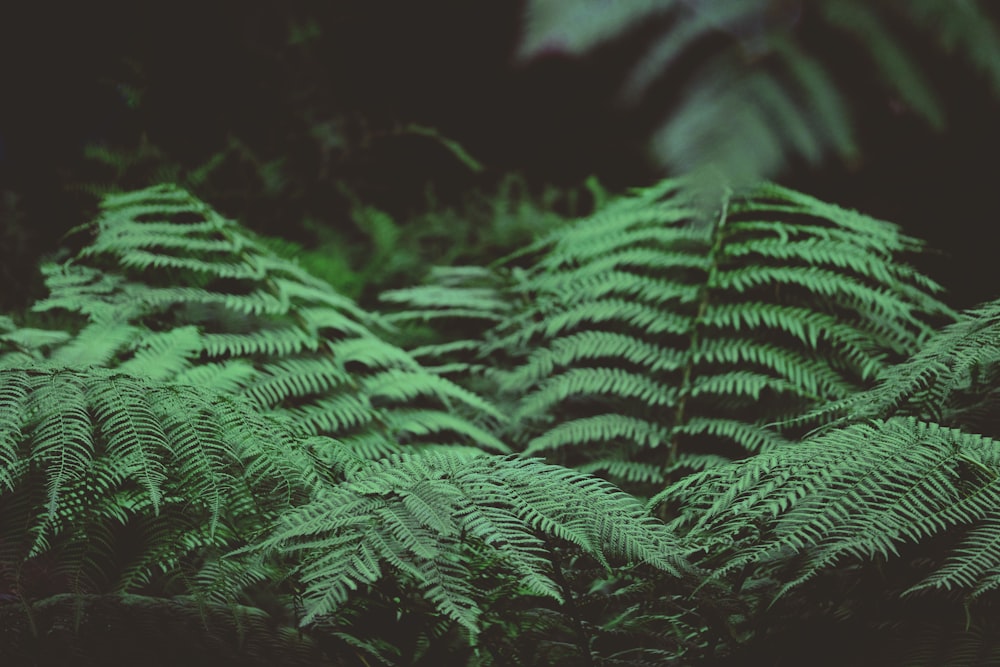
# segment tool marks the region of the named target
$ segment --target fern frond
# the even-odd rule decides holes
[[[32,375],[27,370],[17,369],[3,369],[3,381],[0,385],[0,480],[8,490],[12,490],[15,482],[22,474],[19,448],[22,436],[22,427],[27,411],[28,397],[34,387]]]
[[[854,424],[822,434],[793,447],[785,447],[738,463],[694,475],[677,484],[667,495],[686,499],[686,510],[674,525],[721,548],[710,556],[722,574],[749,565],[788,563],[790,554],[801,554],[793,572],[785,574],[778,595],[847,559],[860,561],[896,556],[903,545],[927,541],[932,537],[969,531],[963,546],[952,552],[946,567],[911,590],[936,586],[969,588],[991,577],[996,564],[984,549],[989,547],[994,514],[1000,500],[1000,442],[906,417],[895,417],[888,420]]]
[[[885,87],[937,130],[945,126],[944,99],[923,73],[925,62],[916,52],[938,47],[947,54],[949,67],[963,60],[984,72],[995,94],[1000,94],[1000,38],[994,16],[977,0],[944,3],[926,0],[902,3],[872,3],[861,0],[819,0],[808,3],[779,3],[757,0],[734,3],[710,0],[695,3],[678,0],[622,4],[591,1],[561,4],[532,0],[526,4],[520,56],[534,57],[553,49],[579,55],[613,39],[622,43],[640,23],[655,31],[647,34],[647,47],[625,78],[620,94],[625,101],[636,103],[668,79],[676,101],[653,137],[654,156],[673,173],[714,172],[727,184],[740,186],[777,175],[798,161],[816,165],[832,153],[846,159],[857,155],[857,132],[849,103],[857,82],[843,76],[820,45],[848,40],[872,72],[873,81]]]
[[[514,416],[508,432],[517,446],[583,467],[598,459],[604,471],[642,462],[642,478],[657,479],[645,466],[655,461],[665,471],[690,454],[704,461],[756,452],[786,441],[776,428],[766,426],[866,388],[895,361],[906,358],[931,336],[934,324],[954,314],[933,295],[940,289],[901,260],[921,246],[893,225],[769,184],[719,194],[714,201],[693,196],[685,180],[668,180],[619,200],[590,217],[556,229],[495,270],[492,289],[504,292],[510,305],[506,319],[484,332],[478,350],[453,345],[428,351],[467,369],[464,381],[479,382],[472,369],[479,369]],[[476,305],[451,301],[443,311]],[[629,430],[628,423],[650,424],[649,429]],[[457,290],[459,277],[451,276],[447,289]],[[610,466],[616,451],[623,464]],[[610,428],[613,413],[622,419]]]
[[[37,416],[34,428],[34,437],[37,441],[34,458],[47,472],[48,503],[46,509],[49,515],[55,515],[62,491],[70,487],[74,481],[84,479],[93,462],[95,447],[95,425],[89,413],[92,397],[85,394],[85,386],[79,377],[68,375],[51,375],[42,383],[36,383],[24,413]],[[13,378],[15,388],[18,384],[17,378]],[[20,429],[17,429],[15,438],[20,436]],[[1,409],[9,410],[11,406],[5,406]],[[96,420],[102,415],[95,415]]]
[[[246,534],[261,530],[279,511],[310,498],[319,485],[330,483],[307,452],[293,440],[287,424],[255,414],[246,402],[193,387],[161,383],[103,369],[0,369],[0,441],[3,445],[1,505],[18,508],[0,534],[0,542],[15,553],[13,562],[30,563],[53,559],[69,584],[60,591],[58,582],[28,581],[20,584],[28,597],[47,592],[134,590],[185,570],[190,577],[201,553],[238,547]],[[19,503],[17,499],[37,497],[38,488],[45,492],[36,502]]]
[[[987,516],[967,533],[951,552],[942,566],[931,575],[907,591],[911,593],[932,589],[957,590],[966,591],[970,598],[976,598],[1000,586],[1000,527],[996,516]]]
[[[402,429],[415,444],[439,444],[457,436],[462,446],[477,436],[488,449],[504,451],[506,447],[480,427],[483,421],[504,419],[503,414],[478,395],[426,370],[409,354],[381,338],[383,322],[296,265],[270,252],[261,240],[179,188],[165,185],[105,198],[95,238],[71,263],[47,269],[51,296],[35,306],[36,311],[62,310],[81,317],[80,332],[50,353],[51,360],[59,365],[116,367],[127,373],[159,380],[210,384],[250,399],[262,410],[309,415],[304,434],[319,434],[368,443],[356,451],[395,451],[388,425],[406,418],[393,416],[393,411],[411,408],[440,411],[439,418],[423,418],[421,428]],[[358,400],[342,399],[345,394],[357,395]]]
[[[1000,426],[993,415],[1000,399],[992,390],[996,385],[996,371],[1000,366],[1000,301],[993,301],[961,314],[958,321],[946,326],[932,337],[908,360],[882,371],[879,384],[865,392],[846,397],[802,417],[800,421],[807,422],[837,417],[842,424],[845,420],[888,417],[894,414],[914,415],[955,427],[968,428],[991,436],[1000,435]]]
[[[648,564],[678,575],[680,564],[679,545],[640,509],[633,499],[603,481],[534,460],[485,456],[458,456],[441,452],[399,457],[369,466],[311,503],[287,513],[258,548],[300,554],[300,577],[306,586],[307,621],[330,614],[347,600],[353,590],[380,580],[385,562],[402,575],[412,577],[441,612],[464,626],[473,636],[478,630],[478,593],[472,586],[467,551],[472,544],[480,544],[521,582],[529,594],[561,599],[560,588],[553,580],[542,535],[550,535],[577,545],[603,563],[607,555]]]

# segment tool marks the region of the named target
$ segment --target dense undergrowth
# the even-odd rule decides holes
[[[940,288],[907,264],[921,245],[891,225],[770,184],[708,193],[673,179],[613,201],[586,218],[557,223],[519,251],[488,266],[444,266],[417,285],[384,293],[380,312],[368,311],[187,191],[166,185],[105,197],[98,219],[78,232],[74,255],[44,267],[48,294],[27,312],[0,319],[0,652],[14,662],[102,664],[109,650],[161,665],[183,660],[235,664],[546,665],[735,664],[988,664],[998,659],[993,610],[1000,573],[997,423],[998,305],[955,314],[936,296]]]

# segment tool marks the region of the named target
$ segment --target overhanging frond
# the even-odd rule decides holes
[[[647,516],[636,501],[602,480],[534,460],[480,455],[471,457],[441,451],[372,463],[311,503],[286,513],[272,534],[254,548],[295,554],[301,564],[299,574],[306,587],[307,621],[333,613],[359,587],[373,584],[386,574],[386,564],[400,576],[412,577],[438,609],[476,634],[480,610],[470,565],[470,550],[484,550],[530,594],[561,599],[560,587],[553,579],[547,546],[542,538],[547,535],[577,546],[604,564],[610,558],[651,565],[677,575],[683,567],[680,546],[660,524]]]

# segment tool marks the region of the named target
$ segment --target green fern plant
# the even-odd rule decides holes
[[[937,286],[900,260],[920,246],[890,225],[773,185],[720,192],[714,200],[681,181],[664,181],[551,233],[490,268],[442,268],[432,284],[388,294],[405,308],[387,317],[369,314],[188,194],[170,185],[108,198],[89,241],[73,260],[47,268],[51,295],[34,312],[62,317],[69,329],[57,332],[0,318],[0,576],[4,585],[0,614],[18,628],[59,625],[70,592],[78,610],[129,607],[178,624],[199,609],[228,641],[261,618],[253,609],[219,622],[217,604],[274,605],[273,622],[288,629],[302,622],[310,639],[289,645],[286,631],[265,635],[251,652],[321,650],[326,659],[399,664],[433,661],[442,650],[470,664],[634,664],[747,658],[792,638],[852,625],[882,639],[878,659],[933,664],[935,655],[993,657],[989,634],[1000,574],[995,513],[1000,462],[995,419],[1000,302],[988,304],[935,333],[934,325],[955,315],[934,296]],[[425,319],[444,325],[441,340],[406,351],[381,335]],[[648,496],[682,472],[700,468],[642,504],[590,472],[599,472]],[[935,623],[941,631],[917,645],[913,634]],[[966,612],[975,636],[966,635],[955,619]],[[558,465],[503,452],[545,454]],[[537,654],[527,655],[515,639],[531,639]],[[674,514],[666,526],[652,514]]]
[[[676,498],[684,508],[672,527],[703,544],[701,565],[723,579],[735,578],[758,596],[761,609],[803,604],[833,586],[845,592],[832,608],[810,615],[841,619],[857,617],[870,627],[894,626],[899,645],[886,650],[915,655],[913,664],[939,664],[934,656],[956,644],[985,663],[997,659],[997,650],[985,635],[970,636],[968,627],[988,627],[994,615],[1000,576],[1000,543],[996,509],[1000,504],[1000,442],[989,436],[996,433],[997,364],[1000,359],[1000,303],[993,302],[969,312],[929,340],[915,356],[884,373],[878,385],[809,416],[824,421],[838,417],[802,443],[691,476],[666,490],[659,499]],[[949,629],[915,651],[906,643],[924,626],[937,623]],[[873,619],[864,608],[876,604],[883,612]],[[864,590],[855,590],[847,581],[867,580]],[[965,630],[955,620],[965,618]]]
[[[306,623],[331,654],[395,662],[405,649],[363,631],[371,621],[400,613],[419,620],[415,642],[425,647],[449,637],[467,652],[482,626],[504,621],[479,613],[507,594],[516,599],[547,596],[557,604],[566,599],[553,563],[555,550],[566,544],[600,564],[644,564],[674,577],[684,572],[682,547],[634,499],[596,478],[529,460],[484,455],[478,448],[506,450],[501,440],[471,420],[493,423],[502,416],[488,402],[437,375],[372,332],[381,323],[289,262],[264,250],[254,238],[178,188],[165,186],[107,198],[92,240],[73,260],[47,269],[51,295],[34,312],[60,315],[72,328],[58,333],[0,320],[0,508],[8,528],[0,538],[6,594],[44,615],[65,592],[75,595],[81,610],[98,594],[98,607],[125,604],[127,594],[139,593],[184,604],[249,603],[276,596],[278,623]],[[411,454],[372,463],[416,436],[426,443]],[[158,614],[168,608],[155,600],[144,604]],[[443,431],[469,439],[450,444]]]
[[[34,311],[76,314],[80,328],[72,340],[48,353],[51,363],[72,366],[101,365],[149,378],[205,386],[245,397],[259,409],[287,412],[303,435],[330,435],[363,456],[376,458],[398,450],[400,442],[467,445],[503,452],[508,448],[485,427],[503,416],[481,398],[423,369],[411,356],[378,336],[379,320],[288,260],[271,253],[259,240],[184,191],[171,185],[106,197],[102,215],[92,228],[97,234],[74,260],[45,268],[50,296],[35,306]]]
[[[680,469],[698,468],[782,446],[788,438],[771,423],[854,394],[917,349],[933,330],[932,322],[951,318],[951,311],[932,295],[940,288],[900,260],[920,246],[890,225],[773,185],[722,193],[708,206],[681,181],[669,180],[624,199],[583,220],[556,230],[519,254],[495,265],[494,271],[442,269],[436,284],[392,292],[385,296],[406,306],[393,320],[471,320],[483,331],[480,342],[449,341],[414,351],[422,358],[443,357],[442,372],[479,376],[476,389],[487,392],[491,380],[498,403],[513,415],[507,437],[528,455],[548,455],[556,462],[651,490]]]
[[[235,599],[245,587],[272,575],[271,564],[241,572],[220,560],[221,555],[244,544],[248,537],[264,529],[282,510],[309,500],[324,473],[281,420],[256,414],[245,401],[189,386],[159,383],[104,369],[69,369],[39,366],[0,369],[0,540],[4,593],[28,600],[59,593],[102,594],[118,592],[195,593],[224,601]]]
[[[326,448],[339,456],[332,468],[321,465],[312,454],[314,439],[302,441],[282,418],[259,414],[248,402],[186,385],[151,381],[96,367],[84,370],[40,368],[0,370],[0,518],[0,564],[5,598],[42,611],[63,593],[73,593],[85,608],[89,596],[144,594],[194,606],[257,600],[261,590],[300,600],[302,619],[296,618],[291,599],[283,600],[274,622],[338,627],[340,650],[391,656],[391,644],[367,634],[365,620],[381,610],[373,600],[349,600],[351,592],[397,581],[401,591],[418,590],[429,614],[441,614],[464,628],[466,644],[475,640],[485,600],[501,590],[512,596],[545,595],[561,601],[563,593],[552,576],[551,541],[570,543],[609,568],[607,557],[650,565],[678,577],[684,568],[680,545],[630,497],[603,481],[535,461],[440,451],[369,464],[343,448]],[[354,613],[364,615],[355,628],[343,627]]]
[[[553,573],[549,545],[543,535],[574,545],[607,568],[606,552],[632,563],[645,563],[678,577],[684,568],[680,545],[631,497],[602,480],[530,459],[476,455],[469,458],[444,451],[388,460],[355,469],[344,482],[308,504],[284,515],[272,535],[252,547],[301,555],[300,575],[306,584],[304,595],[306,622],[331,613],[358,587],[379,581],[385,563],[415,580],[440,612],[463,625],[474,637],[479,629],[481,588],[489,591],[502,583],[474,570],[475,553],[487,548],[496,554],[489,570],[505,569],[514,576],[504,584],[512,595],[549,597],[561,601],[565,593]]]

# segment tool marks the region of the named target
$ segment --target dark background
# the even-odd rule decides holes
[[[555,54],[522,64],[513,58],[522,18],[522,4],[505,0],[401,2],[370,0],[362,2],[54,4],[4,12],[0,26],[0,203],[4,310],[22,307],[40,294],[35,268],[40,257],[57,249],[63,232],[92,218],[96,207],[95,183],[136,186],[155,179],[156,172],[113,174],[84,155],[87,145],[134,145],[140,137],[159,150],[160,159],[190,170],[238,140],[259,170],[280,163],[282,175],[261,199],[256,177],[227,176],[229,189],[217,188],[209,203],[267,233],[296,233],[289,221],[321,209],[333,223],[350,210],[336,183],[347,183],[355,194],[403,218],[425,205],[427,182],[433,182],[440,203],[516,171],[532,187],[577,188],[590,175],[611,191],[650,183],[665,174],[646,154],[646,141],[671,102],[670,80],[658,83],[656,104],[628,108],[615,104],[615,90],[653,32],[640,28],[578,59]],[[998,296],[993,258],[1000,207],[996,196],[1000,106],[980,74],[951,57],[926,58],[926,73],[937,87],[948,116],[948,129],[935,133],[917,118],[898,109],[880,89],[864,84],[864,63],[830,45],[836,66],[861,82],[851,101],[859,132],[861,159],[848,164],[831,161],[815,169],[793,165],[775,179],[821,198],[898,223],[937,250],[917,263],[949,289],[948,302],[962,308]],[[435,138],[404,130],[413,123],[460,143],[486,169],[473,171]],[[320,124],[331,132],[317,139]]]

